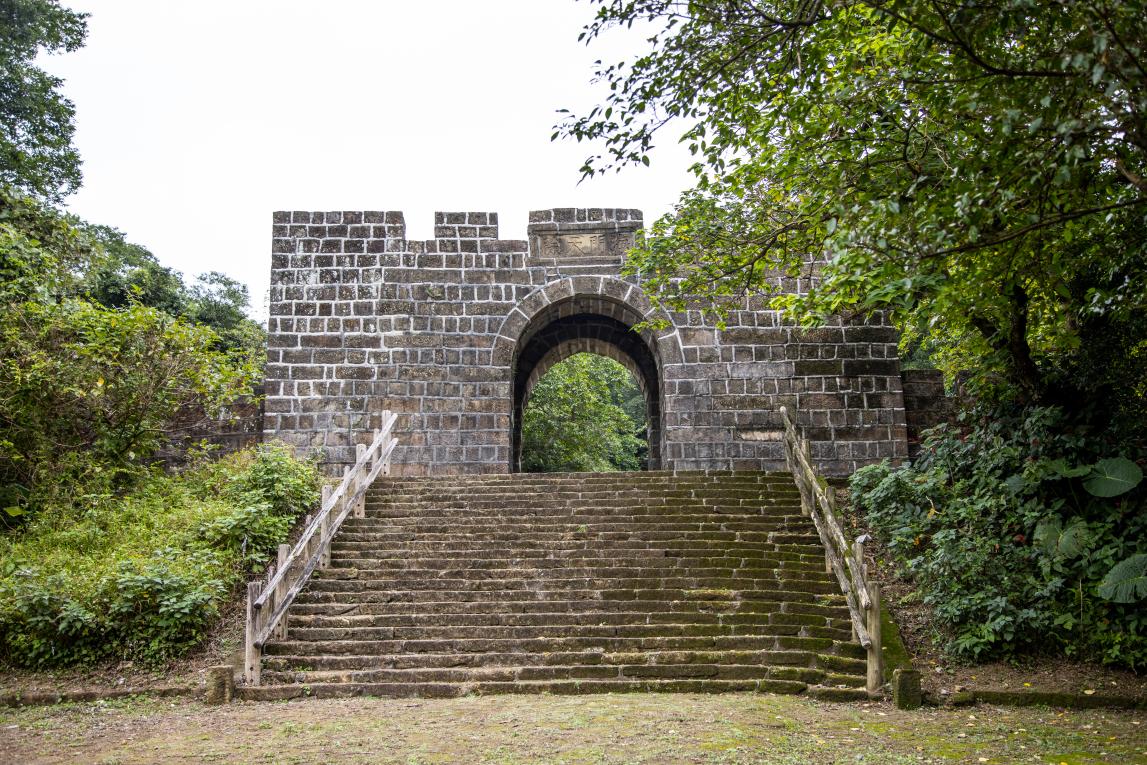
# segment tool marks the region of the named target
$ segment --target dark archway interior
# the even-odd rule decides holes
[[[513,389],[514,402],[513,419],[513,472],[521,469],[522,425],[525,407],[534,383],[555,364],[577,353],[586,352],[599,354],[617,360],[630,370],[645,396],[648,421],[649,469],[659,469],[661,465],[661,391],[657,359],[645,340],[627,324],[615,318],[594,313],[576,313],[552,319],[532,333],[524,336],[514,364]]]

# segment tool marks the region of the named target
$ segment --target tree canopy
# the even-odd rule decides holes
[[[762,295],[808,324],[834,314],[890,309],[911,337],[925,340],[945,369],[972,368],[981,382],[998,381],[1016,401],[1041,402],[1103,391],[1121,406],[1142,412],[1147,351],[1147,11],[1144,2],[992,0],[975,4],[926,0],[758,1],[595,0],[598,15],[582,34],[590,42],[616,25],[651,24],[647,51],[617,64],[600,63],[598,77],[609,89],[602,104],[583,116],[570,116],[555,133],[605,146],[582,167],[585,175],[645,162],[664,129],[677,127],[696,157],[698,182],[631,255],[629,265],[666,307],[679,308],[700,296],[718,310],[749,295]],[[820,277],[804,295],[775,294],[776,274],[811,274]]]
[[[524,412],[522,439],[522,469],[528,472],[641,470],[647,453],[645,401],[631,374],[618,362],[596,354],[580,353],[558,363],[539,379],[532,391]]]
[[[74,131],[74,106],[59,91],[61,81],[34,64],[38,55],[75,50],[82,46],[86,35],[85,15],[63,8],[54,0],[0,0],[0,156],[0,184],[9,185],[48,201],[58,201],[79,187],[81,180],[79,155],[72,143]]]

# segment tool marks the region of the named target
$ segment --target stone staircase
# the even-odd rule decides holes
[[[622,691],[732,691],[809,692],[827,698],[864,698],[865,651],[852,640],[847,610],[835,579],[824,571],[824,552],[809,520],[801,515],[798,494],[789,474],[739,472],[601,474],[529,474],[379,481],[368,495],[365,518],[348,518],[333,545],[331,566],[316,573],[290,609],[288,639],[266,645],[262,686],[240,689],[246,699],[279,699],[305,695],[451,696],[493,693],[584,693]]]

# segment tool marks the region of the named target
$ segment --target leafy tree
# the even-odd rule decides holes
[[[109,226],[88,225],[84,230],[97,241],[105,253],[105,259],[87,275],[86,292],[91,299],[109,308],[122,308],[135,304],[151,307],[176,316],[185,315],[187,299],[186,290],[180,275],[172,269],[161,266],[155,256],[144,247],[127,241],[123,233]]]
[[[83,225],[28,196],[0,186],[0,372],[0,511],[0,519],[52,503],[57,494],[116,488],[137,473],[162,440],[164,428],[180,410],[194,404],[209,411],[248,389],[258,373],[250,356],[234,355],[212,329],[143,303],[138,297],[163,296],[157,303],[195,318],[191,309],[218,299],[213,293],[190,293],[174,275],[163,289],[149,294],[133,288],[121,303],[106,306],[88,299],[92,284],[108,286],[101,278],[129,257],[162,276],[164,272],[144,249],[125,244],[118,232]]]
[[[212,328],[220,338],[220,348],[232,352],[241,352],[261,365],[266,355],[266,334],[262,327],[247,316],[245,310],[249,305],[249,295],[247,286],[219,272],[208,272],[197,277],[197,282],[187,290],[187,304],[182,314],[191,321]]]
[[[24,300],[48,300],[76,294],[81,290],[82,274],[98,265],[102,257],[95,243],[87,233],[76,226],[74,220],[9,187],[0,185],[0,306],[9,302]]]
[[[5,494],[3,507],[32,508],[50,502],[56,494],[101,487],[114,489],[133,476],[164,441],[164,428],[181,409],[195,404],[211,411],[248,389],[255,375],[254,367],[237,363],[230,355],[211,350],[216,338],[212,331],[140,305],[111,310],[76,298],[57,302],[26,302],[9,305],[0,317],[0,486]]]
[[[702,295],[718,310],[751,296],[763,296],[810,324],[833,314],[889,309],[910,333],[938,346],[935,354],[947,369],[972,368],[980,382],[1021,403],[1077,402],[1082,393],[1142,415],[1147,359],[1147,67],[1147,5],[1138,1],[1047,2],[992,0],[976,4],[919,0],[764,1],[595,0],[598,15],[582,34],[590,42],[615,25],[650,24],[649,49],[626,62],[599,65],[598,77],[610,88],[603,104],[560,125],[557,134],[604,143],[604,152],[586,160],[585,175],[648,160],[655,141],[668,125],[683,125],[683,138],[697,157],[698,182],[631,255],[629,263],[664,304],[675,309]],[[805,295],[776,294],[776,275],[810,275],[819,276]]]
[[[81,180],[79,155],[72,145],[74,106],[57,90],[62,82],[34,64],[38,54],[77,50],[82,45],[86,34],[85,15],[63,8],[54,0],[0,0],[0,154],[0,185],[10,185],[44,199],[58,201],[79,187]]]
[[[84,229],[100,246],[104,258],[86,277],[87,297],[107,307],[120,308],[136,304],[151,307],[212,329],[216,333],[215,348],[240,354],[259,364],[265,360],[266,333],[259,324],[248,317],[249,295],[245,285],[219,272],[202,273],[191,286],[187,286],[178,272],[161,265],[148,249],[128,241],[122,232],[107,226],[85,225]]]
[[[911,466],[872,465],[855,472],[850,483],[853,501],[886,545],[886,557],[914,584],[953,653],[968,659],[1008,656],[1020,650],[1058,652],[1141,670],[1147,666],[1147,505],[1142,469],[1132,459],[1147,456],[1143,450],[1112,458],[1105,434],[1083,436],[1071,427],[1073,418],[1059,408],[1030,407],[1019,415],[1001,417],[998,411],[968,411],[962,428],[942,426],[929,432],[921,457]]]
[[[522,468],[529,472],[640,470],[648,450],[644,439],[646,425],[644,400],[629,372],[617,362],[599,355],[582,353],[574,355],[551,368],[536,384],[525,409],[522,436]]]

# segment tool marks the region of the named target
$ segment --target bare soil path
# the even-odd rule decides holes
[[[827,704],[796,697],[746,694],[638,694],[587,696],[502,696],[433,700],[374,699],[316,700],[207,707],[193,701],[152,699],[0,710],[0,763],[338,763],[685,763],[825,765],[831,763],[1018,763],[1147,765],[1147,713],[1102,710],[1068,711],[1042,708],[1006,709],[986,706],[899,711],[888,704]]]

